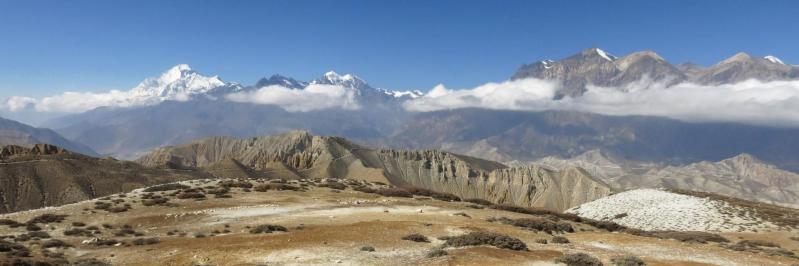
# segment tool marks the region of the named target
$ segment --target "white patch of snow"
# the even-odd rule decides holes
[[[770,228],[774,226],[749,216],[739,216],[740,210],[724,202],[703,198],[673,193],[655,189],[638,189],[620,193],[583,204],[568,210],[566,212],[593,219],[602,220],[611,220],[625,226],[646,230],[708,231],[716,231],[729,232],[741,230],[757,230]],[[621,218],[615,218],[618,214]]]
[[[773,63],[778,64],[785,65],[785,63],[778,58],[774,56],[770,55],[766,56],[763,58]]]
[[[595,48],[596,53],[602,57],[608,60],[609,61],[614,61],[614,60],[616,57],[607,53],[604,51],[598,48]]]

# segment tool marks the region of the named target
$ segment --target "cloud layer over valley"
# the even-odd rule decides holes
[[[611,115],[636,115],[659,116],[694,122],[739,122],[751,124],[785,126],[799,126],[799,81],[781,81],[763,82],[751,80],[733,84],[709,86],[686,83],[682,83],[667,87],[663,84],[644,81],[633,83],[622,88],[613,88],[590,86],[584,95],[574,98],[568,97],[554,101],[552,96],[558,89],[554,83],[533,79],[524,79],[499,83],[489,83],[470,89],[452,90],[439,85],[422,97],[408,101],[403,105],[407,110],[421,112],[471,107],[492,109],[534,111],[551,110],[572,110]]]

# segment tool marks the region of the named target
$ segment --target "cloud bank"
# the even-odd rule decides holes
[[[422,112],[470,107],[493,109],[534,111],[551,110],[572,110],[611,115],[643,115],[667,117],[690,122],[738,122],[751,124],[779,126],[799,126],[799,81],[783,81],[763,82],[751,80],[735,84],[712,86],[683,83],[667,87],[663,84],[647,82],[637,82],[621,88],[613,88],[588,86],[588,91],[581,97],[552,100],[552,96],[557,89],[556,84],[534,79],[527,79],[497,83],[490,83],[470,89],[451,90],[439,85],[422,97],[406,102],[404,106],[406,110]]]
[[[331,108],[338,108],[352,110],[360,109],[360,107],[356,99],[356,90],[352,88],[334,85],[311,84],[303,89],[292,89],[277,85],[267,86],[254,91],[250,91],[234,93],[227,95],[226,99],[236,102],[241,102],[276,105],[290,112],[305,112]]]

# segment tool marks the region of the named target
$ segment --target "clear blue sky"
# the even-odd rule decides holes
[[[618,55],[645,49],[655,50],[674,64],[689,61],[709,65],[742,50],[758,56],[773,54],[790,63],[799,64],[799,1],[552,1],[548,3],[532,1],[169,1],[0,1],[0,99],[14,94],[39,97],[65,91],[99,91],[134,87],[143,78],[156,75],[177,63],[187,63],[202,73],[219,75],[225,80],[251,84],[260,77],[277,73],[308,80],[332,69],[342,73],[353,73],[377,86],[395,89],[429,89],[441,82],[452,88],[462,88],[508,78],[520,64],[540,59],[565,57],[587,47],[599,47]]]

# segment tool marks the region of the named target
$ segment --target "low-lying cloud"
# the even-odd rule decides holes
[[[277,85],[266,86],[254,91],[249,91],[234,93],[227,95],[226,99],[236,102],[241,102],[276,105],[290,112],[305,112],[331,108],[338,108],[351,110],[355,110],[360,108],[356,98],[356,91],[352,88],[335,85],[312,84],[302,89],[292,89]]]
[[[590,86],[585,94],[579,97],[555,100],[551,97],[558,88],[556,84],[534,79],[526,79],[499,83],[489,83],[472,89],[454,90],[446,89],[441,84],[422,97],[406,102],[404,106],[406,110],[421,112],[469,107],[508,110],[540,111],[545,110],[572,110],[611,115],[638,115],[659,116],[694,122],[739,122],[751,124],[786,126],[799,126],[799,81],[782,81],[764,82],[752,80],[734,84],[711,86],[683,83],[667,87],[663,84],[644,82],[634,83],[623,88],[613,88]]]

